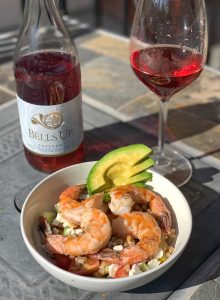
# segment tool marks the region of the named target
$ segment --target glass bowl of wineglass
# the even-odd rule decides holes
[[[140,0],[137,5],[136,11],[131,32],[130,45],[130,60],[131,66],[137,78],[159,97],[160,109],[159,115],[158,146],[154,148],[153,157],[156,163],[154,169],[169,179],[178,186],[181,186],[189,180],[192,174],[192,168],[190,162],[182,155],[166,146],[164,142],[164,129],[166,125],[168,107],[168,103],[171,97],[179,91],[192,83],[201,73],[205,64],[207,53],[207,22],[205,5],[203,0]]]

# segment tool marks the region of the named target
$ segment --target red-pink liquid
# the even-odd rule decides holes
[[[38,105],[54,105],[70,101],[78,95],[81,91],[81,82],[80,67],[78,63],[76,63],[76,59],[68,54],[60,52],[49,51],[47,52],[38,52],[21,57],[15,64],[14,72],[17,88],[17,93],[20,98],[26,102]],[[50,157],[37,155],[31,152],[25,147],[25,154],[28,161],[33,167],[41,171],[49,173],[70,165],[81,162],[83,158],[83,147],[81,143],[78,148],[78,149],[69,154],[56,157]]]
[[[203,68],[203,58],[201,54],[192,51],[188,48],[175,47],[171,46],[159,46],[157,47],[152,47],[136,51],[131,56],[131,65],[137,77],[158,96],[164,100],[168,100],[172,95],[192,83],[200,74]]]

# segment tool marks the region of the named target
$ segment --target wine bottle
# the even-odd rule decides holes
[[[82,161],[83,157],[83,130],[80,65],[76,48],[66,30],[57,4],[56,0],[27,0],[25,5],[24,14],[24,21],[19,36],[14,59],[14,74],[16,82],[17,92],[17,99],[20,122],[25,155],[28,162],[35,168],[41,171],[50,173],[62,168]]]

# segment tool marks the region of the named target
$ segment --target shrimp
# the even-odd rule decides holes
[[[125,213],[129,213],[134,205],[135,204],[143,204],[148,203],[151,212],[155,217],[159,219],[162,227],[169,233],[171,228],[171,217],[170,212],[159,195],[145,188],[138,187],[130,185],[125,185],[127,186],[123,186],[117,187],[112,189],[109,194],[110,194],[111,200],[109,203],[109,208],[112,212],[112,213],[116,215],[120,215]]]
[[[80,222],[82,213],[84,212],[84,207],[91,208],[96,208],[100,209],[105,212],[107,209],[107,207],[105,203],[103,203],[103,199],[104,193],[98,193],[81,201],[79,201],[80,196],[83,191],[84,193],[85,187],[84,185],[75,185],[70,187],[69,187],[62,192],[59,198],[58,206],[58,210],[60,214],[61,214],[63,218],[72,224],[77,224]]]
[[[76,236],[51,235],[47,235],[45,245],[46,248],[49,252],[62,254],[66,255],[77,256],[90,254],[98,252],[99,250],[107,245],[111,237],[111,226],[108,218],[105,213],[100,210],[96,208],[88,208],[84,206],[81,216],[80,224],[79,224],[83,231],[83,234]]]
[[[125,237],[129,235],[136,239],[140,240],[136,245],[132,245],[123,249],[121,252],[117,253],[110,249],[106,249],[90,256],[93,258],[102,260],[111,263],[117,264],[123,266],[127,265],[131,265],[147,260],[157,253],[161,240],[161,230],[156,221],[154,217],[150,214],[146,212],[130,212],[122,215],[112,221],[112,233],[121,237]]]

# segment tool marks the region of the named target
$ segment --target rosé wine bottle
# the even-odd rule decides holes
[[[27,161],[35,168],[41,171],[50,173],[62,168],[82,161],[83,157],[83,129],[80,66],[76,49],[69,36],[66,30],[59,12],[56,0],[26,0],[24,15],[24,21],[18,41],[14,61],[14,73],[17,89],[17,99],[24,150]]]

